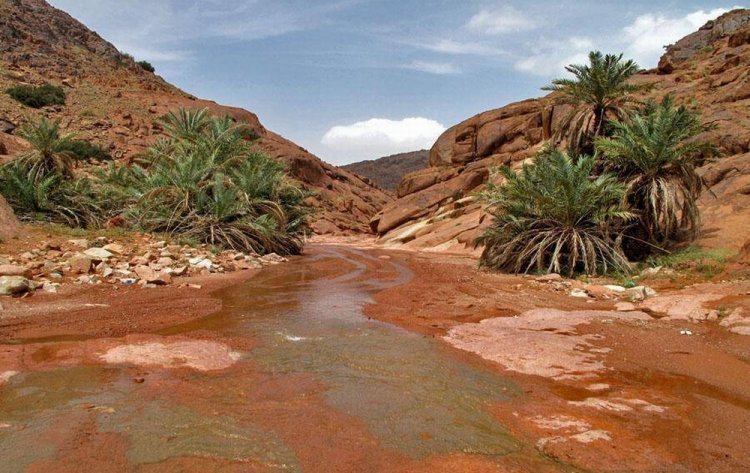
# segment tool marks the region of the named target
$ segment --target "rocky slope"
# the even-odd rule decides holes
[[[208,107],[214,114],[227,114],[250,125],[259,138],[257,143],[260,149],[287,163],[292,175],[318,194],[309,201],[317,210],[312,223],[314,231],[321,233],[353,233],[367,231],[369,219],[391,199],[389,195],[358,176],[328,164],[285,138],[266,129],[255,114],[242,109],[224,106],[194,97],[178,89],[154,74],[146,72],[129,57],[122,54],[111,44],[67,14],[52,7],[42,0],[2,0],[0,4],[0,91],[16,85],[50,83],[63,86],[67,94],[66,106],[54,106],[36,110],[23,106],[9,98],[6,93],[0,93],[0,160],[6,159],[24,146],[23,141],[12,135],[14,129],[29,120],[43,116],[61,120],[63,128],[79,137],[106,146],[117,159],[130,159],[156,140],[162,131],[157,118],[178,107],[199,108]]]
[[[404,176],[410,173],[427,168],[429,161],[429,150],[421,150],[412,152],[402,153],[392,155],[373,160],[363,161],[342,166],[342,168],[368,178],[377,185],[384,189],[392,192],[396,192],[399,184]]]
[[[445,251],[472,251],[474,239],[489,222],[473,194],[490,179],[490,169],[501,164],[517,166],[536,153],[567,112],[566,106],[554,105],[552,95],[540,98],[527,100],[476,115],[449,129],[438,139],[430,152],[430,167],[405,176],[399,186],[398,198],[372,220],[372,227],[380,236],[380,242],[386,246]],[[736,10],[726,14],[668,48],[657,69],[641,73],[633,80],[655,84],[649,95],[658,98],[669,92],[681,102],[702,110],[703,121],[717,125],[706,137],[719,146],[722,158],[706,164],[700,169],[709,189],[700,200],[703,219],[703,233],[700,244],[739,250],[748,239],[747,230],[750,219],[750,63],[750,10]]]

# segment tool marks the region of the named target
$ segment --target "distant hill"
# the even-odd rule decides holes
[[[342,168],[368,178],[380,187],[387,190],[394,192],[403,176],[409,173],[426,168],[429,160],[429,150],[421,150],[417,151],[397,154],[373,160],[362,161],[344,166]]]

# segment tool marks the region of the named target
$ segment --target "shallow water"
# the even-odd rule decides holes
[[[118,459],[105,465],[112,471],[134,471],[147,466],[160,466],[154,471],[171,471],[171,460],[192,458],[244,466],[236,471],[393,471],[389,463],[417,462],[436,456],[475,455],[492,462],[506,457],[522,464],[529,451],[512,438],[487,408],[521,393],[512,383],[481,367],[461,361],[437,341],[364,317],[362,309],[376,291],[409,280],[409,269],[396,261],[379,260],[367,252],[330,248],[316,248],[313,255],[266,269],[247,283],[222,291],[223,309],[214,315],[158,333],[159,340],[187,337],[223,341],[241,354],[238,361],[228,369],[204,372],[155,366],[107,365],[85,361],[14,375],[0,390],[0,472],[23,471],[34,464],[62,465],[67,458],[110,454]],[[144,383],[133,383],[134,374],[147,377]],[[192,471],[183,465],[173,471]],[[544,461],[531,455],[529,462]],[[50,343],[38,349],[50,351]]]

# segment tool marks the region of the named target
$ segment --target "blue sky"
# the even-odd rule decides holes
[[[523,1],[387,0],[49,0],[55,6],[68,12],[124,51],[152,62],[164,78],[192,94],[256,112],[264,125],[294,141],[331,163],[341,164],[429,146],[444,129],[476,113],[540,94],[539,88],[563,73],[564,64],[583,61],[589,49],[625,53],[647,68],[655,67],[663,47],[734,6],[736,2],[677,0],[660,1],[558,0]]]

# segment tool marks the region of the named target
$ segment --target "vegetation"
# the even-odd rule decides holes
[[[75,156],[71,150],[73,139],[72,135],[60,135],[60,121],[49,122],[46,118],[42,118],[39,122],[26,125],[20,129],[19,135],[30,143],[32,149],[19,155],[20,164],[38,179],[54,174],[72,178],[73,173]]]
[[[697,202],[704,184],[696,171],[697,165],[716,151],[714,146],[699,140],[698,136],[710,128],[702,125],[699,114],[675,103],[669,95],[660,102],[639,103],[632,94],[648,87],[627,82],[640,69],[632,60],[623,61],[622,55],[603,55],[599,52],[590,52],[590,65],[570,65],[567,69],[575,79],[558,79],[545,89],[560,92],[562,102],[575,106],[562,125],[553,144],[558,145],[567,140],[570,156],[551,148],[537,155],[532,164],[523,166],[517,174],[505,167],[501,171],[504,183],[497,186],[490,185],[483,195],[493,219],[491,226],[477,242],[486,244],[481,263],[500,270],[518,272],[538,271],[595,274],[600,271],[628,272],[628,258],[644,260],[656,265],[655,254],[679,258],[674,250],[693,241],[699,236],[700,218]],[[699,267],[712,272],[719,263],[712,260]],[[583,149],[593,151],[593,158],[576,152]]]
[[[604,135],[608,129],[608,123],[612,120],[621,120],[626,118],[629,109],[636,101],[633,94],[644,89],[647,85],[637,85],[627,81],[641,69],[633,60],[623,61],[623,55],[604,55],[598,51],[591,51],[589,55],[589,65],[569,65],[565,69],[573,75],[574,79],[555,79],[551,85],[542,90],[557,91],[561,94],[560,103],[572,105],[572,110],[564,119],[554,138],[557,143],[567,139],[569,148],[575,152],[592,151],[591,147],[594,138]]]
[[[625,186],[617,182],[614,176],[607,174],[590,178],[595,159],[587,156],[571,157],[557,150],[549,149],[536,156],[533,164],[525,164],[517,174],[507,167],[501,169],[506,182],[499,186],[490,186],[483,196],[490,206],[494,221],[479,241],[486,245],[480,263],[503,271],[526,272],[534,270],[572,274],[578,270],[588,274],[627,269],[628,263],[620,248],[620,237],[618,231],[621,222],[632,217],[623,204]]]
[[[286,177],[283,165],[252,150],[243,125],[234,124],[230,118],[210,117],[206,111],[180,111],[168,115],[164,125],[170,136],[157,142],[137,164],[132,166],[111,164],[106,170],[94,171],[94,177],[76,176],[74,165],[76,156],[89,155],[98,148],[59,133],[59,123],[42,120],[23,129],[21,134],[33,145],[30,151],[0,168],[0,190],[21,217],[63,223],[76,227],[99,226],[112,217],[122,215],[137,228],[147,231],[171,233],[179,238],[237,250],[285,254],[299,253],[306,228],[307,209],[301,203],[307,195]]]
[[[692,240],[698,236],[700,221],[697,200],[700,196],[704,184],[696,172],[696,162],[713,153],[715,148],[707,143],[695,140],[696,136],[708,129],[701,124],[699,115],[681,106],[675,106],[673,99],[667,95],[660,104],[650,102],[626,121],[612,123],[612,138],[599,138],[595,144],[607,168],[627,184],[627,200],[631,208],[637,211],[639,224],[630,234],[638,241],[644,241],[653,247],[670,248],[679,243]]]
[[[66,96],[64,90],[60,87],[46,84],[41,86],[21,85],[10,88],[6,91],[11,98],[27,106],[34,108],[39,108],[51,105],[64,105]]]
[[[61,147],[64,151],[68,151],[77,161],[95,160],[96,161],[106,161],[111,159],[111,154],[100,145],[91,143],[83,140],[71,139]]]
[[[150,62],[143,60],[137,62],[138,65],[143,69],[148,72],[153,73],[155,72],[155,68]]]
[[[209,117],[207,110],[195,111],[181,110],[166,117],[164,127],[170,136],[151,147],[142,164],[130,167],[112,166],[99,178],[106,183],[101,192],[105,197],[102,201],[111,203],[126,202],[126,217],[145,231],[170,233],[178,237],[238,250],[266,253],[292,254],[300,251],[305,230],[306,211],[302,204],[306,194],[287,179],[283,165],[262,154],[253,152],[244,136],[243,126],[234,124],[228,117],[220,118]]]

